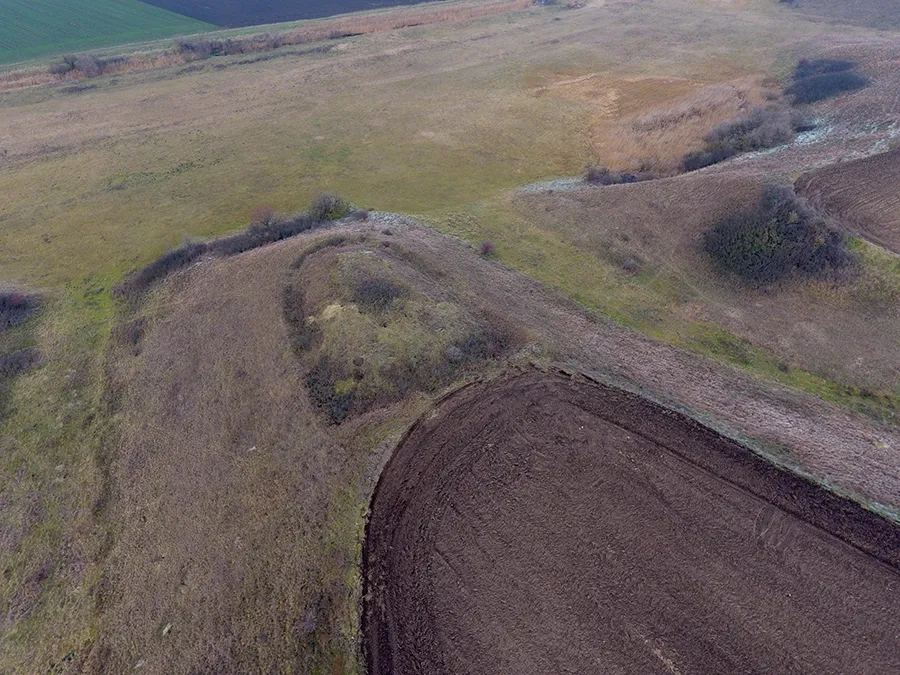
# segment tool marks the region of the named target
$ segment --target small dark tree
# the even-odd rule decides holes
[[[846,271],[855,264],[855,256],[845,249],[844,234],[787,186],[766,186],[762,199],[755,209],[725,217],[704,235],[704,248],[722,271],[736,274],[744,281],[755,284],[769,284],[794,276],[806,278],[820,278],[837,277],[839,272]]]
[[[310,216],[316,220],[335,220],[345,216],[349,209],[349,206],[343,199],[331,194],[326,193],[318,196],[313,202],[310,208]]]

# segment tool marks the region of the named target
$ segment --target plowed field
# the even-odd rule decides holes
[[[900,529],[796,477],[773,468],[733,442],[638,397],[577,378],[531,372],[461,390],[412,428],[385,469],[374,497],[366,544],[367,605],[365,631],[370,673],[520,673],[884,673],[900,671],[900,641],[895,620],[900,608]]]
[[[900,172],[900,148],[863,159],[834,165],[802,176],[797,185],[799,191],[852,228],[865,238],[896,253],[900,253]]]

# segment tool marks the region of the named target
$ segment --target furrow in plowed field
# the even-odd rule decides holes
[[[896,253],[900,253],[900,148],[874,156],[840,164],[806,174],[799,179],[797,185],[799,191],[827,211],[840,219],[863,237]]]
[[[737,444],[641,398],[576,377],[528,372],[462,389],[413,427],[382,474],[373,502],[366,543],[367,600],[365,634],[371,675],[422,673],[817,673],[887,673],[900,671],[900,639],[895,621],[900,609],[900,531],[894,525],[791,474],[776,469]]]

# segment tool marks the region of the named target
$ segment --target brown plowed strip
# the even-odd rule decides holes
[[[841,220],[861,236],[896,253],[900,253],[900,148],[862,159],[838,164],[803,175],[797,182],[797,190],[814,203]]]
[[[412,428],[385,469],[374,497],[365,548],[367,595],[365,632],[370,674],[629,673],[900,673],[900,529],[853,504],[767,464],[737,444],[641,398],[579,378],[530,372],[461,390]]]

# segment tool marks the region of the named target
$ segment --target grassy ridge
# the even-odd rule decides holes
[[[44,55],[97,48],[122,43],[168,37],[174,35],[200,32],[214,27],[209,24],[134,0],[0,0],[0,63],[7,63]]]

